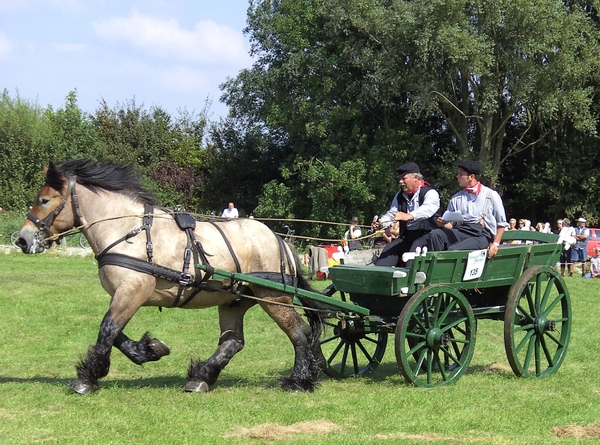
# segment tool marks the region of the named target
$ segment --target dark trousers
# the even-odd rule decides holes
[[[407,252],[414,252],[417,247],[423,247],[427,245],[428,231],[422,230],[405,230],[401,237],[400,237],[387,244],[386,244],[379,257],[374,263],[375,265],[380,266],[394,267],[402,264],[402,255]]]
[[[450,229],[444,228],[432,230],[429,235],[428,250],[434,251],[455,250],[479,250],[488,248],[493,238],[490,232],[478,223],[471,223],[458,226],[457,228]]]

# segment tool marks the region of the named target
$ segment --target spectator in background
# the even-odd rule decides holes
[[[600,278],[600,248],[596,247],[594,250],[594,255],[591,259],[590,264],[590,269],[591,277],[594,278]]]
[[[357,216],[353,216],[350,221],[350,226],[348,230],[344,233],[344,239],[350,251],[354,250],[358,250],[362,249],[362,245],[360,239],[362,235],[361,229],[358,225],[359,221]]]
[[[569,276],[572,276],[574,269],[574,264],[577,262],[581,262],[582,272],[582,276],[585,276],[587,263],[587,239],[589,236],[589,230],[586,226],[586,219],[581,217],[580,217],[574,230],[574,235],[576,242],[571,251],[571,261],[569,269]]]
[[[567,217],[561,220],[561,229],[559,235],[559,242],[565,242],[565,248],[561,254],[559,261],[560,261],[561,274],[564,278],[566,268],[570,269],[570,264],[571,252],[569,252],[570,246],[575,243],[574,233],[575,235],[574,228],[570,226],[570,221]]]
[[[518,230],[516,226],[516,219],[514,218],[510,218],[509,223],[509,227],[506,229],[509,231],[513,231]]]
[[[224,209],[224,210],[221,216],[226,219],[229,220],[239,218],[239,214],[237,209],[235,207],[233,202],[229,202],[228,207],[229,208]]]
[[[563,226],[563,219],[558,219],[557,222],[557,229],[555,233],[555,234],[559,235]]]

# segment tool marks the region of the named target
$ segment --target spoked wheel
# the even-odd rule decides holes
[[[361,319],[345,320],[333,320],[325,322],[328,326],[325,339],[321,341],[321,347],[326,360],[326,366],[324,371],[328,376],[339,379],[364,375],[373,372],[381,362],[383,358],[387,344],[388,332],[366,332],[365,321]]]
[[[565,283],[561,276],[549,266],[534,266],[524,271],[509,292],[505,313],[504,328],[504,340],[507,357],[513,371],[517,376],[530,377],[544,377],[557,371],[564,360],[570,336],[572,314],[569,294]]]
[[[431,387],[444,385],[458,380],[468,367],[474,351],[476,335],[476,323],[472,309],[466,298],[458,291],[452,288],[443,286],[430,286],[420,290],[412,296],[403,309],[396,327],[395,349],[397,363],[406,381],[416,386]]]

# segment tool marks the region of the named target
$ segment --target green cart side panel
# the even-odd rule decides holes
[[[537,244],[503,244],[494,258],[486,260],[481,277],[471,280],[463,280],[468,260],[469,251],[455,251],[429,252],[426,256],[415,258],[411,269],[370,266],[348,265],[341,265],[330,268],[331,278],[337,290],[354,294],[376,295],[381,297],[403,294],[414,294],[420,287],[437,284],[450,285],[459,289],[480,289],[513,285],[525,269],[537,265],[555,266],[562,250],[562,245],[554,243],[541,243]],[[418,274],[423,272],[426,279],[417,278]]]
[[[337,265],[329,269],[330,275],[337,291],[386,296],[398,295],[403,287],[406,287],[408,282],[407,270],[398,268],[372,266],[352,265]]]

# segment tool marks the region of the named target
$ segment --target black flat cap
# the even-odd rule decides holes
[[[420,173],[420,171],[419,167],[416,163],[412,162],[409,162],[404,164],[397,168],[397,177],[400,178],[407,174],[408,173]]]
[[[470,160],[464,160],[460,162],[459,161],[458,167],[466,171],[467,173],[476,175],[480,175],[481,173],[481,166],[478,162]]]

